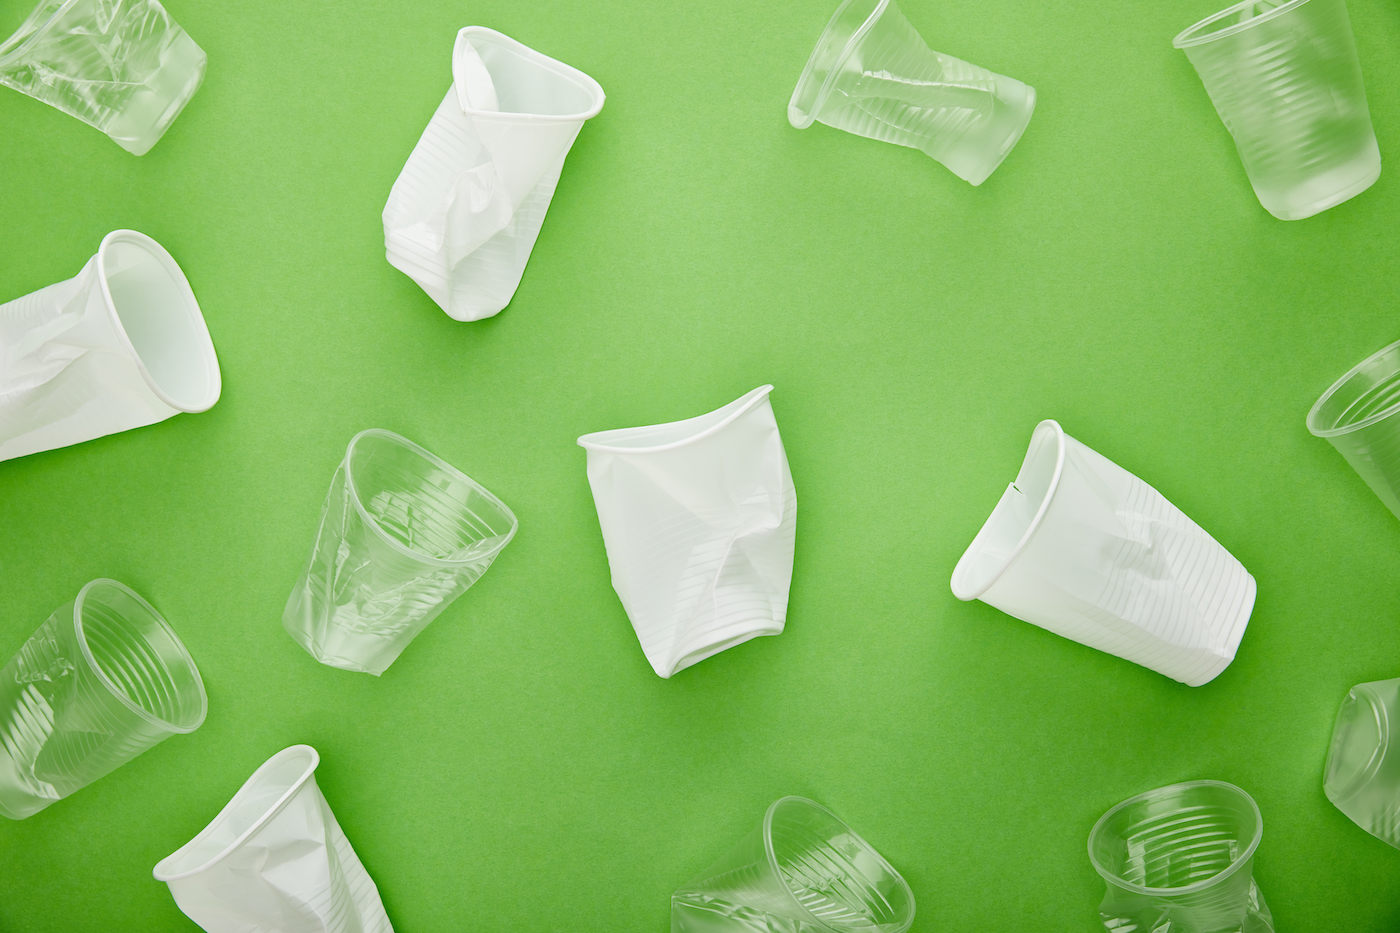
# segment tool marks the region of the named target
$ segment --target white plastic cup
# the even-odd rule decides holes
[[[788,462],[768,396],[773,387],[768,384],[709,414],[674,423],[596,432],[577,439],[587,452],[587,472],[608,556],[612,580],[649,662],[662,678],[754,637],[781,634],[785,624],[793,564],[797,501]]]
[[[1323,393],[1308,414],[1306,424],[1311,434],[1328,440],[1396,517],[1400,519],[1400,341],[1378,350],[1345,374]]]
[[[1232,662],[1257,596],[1255,580],[1229,552],[1151,486],[1068,435],[1056,421],[1046,419],[1036,427],[1020,471],[954,570],[950,587],[959,600],[979,599],[1013,616],[1086,645],[1142,665],[1193,687],[1214,679]]]
[[[0,306],[0,461],[65,446],[161,421],[181,412],[203,412],[218,400],[222,385],[217,356],[197,301],[181,269],[167,251],[148,236],[131,230],[116,230],[104,237],[97,252],[76,276]]]
[[[382,215],[388,261],[413,279],[454,320],[471,321],[495,315],[510,302],[520,282],[551,201],[567,154],[584,122],[600,112],[606,96],[593,78],[491,29],[471,25],[459,31],[453,53],[453,82],[394,184]]]
[[[257,769],[209,825],[177,851],[159,862],[152,871],[155,879],[166,883],[180,910],[209,933],[393,933],[377,889],[345,835],[313,777],[320,758],[314,747],[298,745],[282,750]]]
[[[892,0],[844,0],[824,30],[795,88],[788,107],[789,122],[797,129],[807,128],[814,120],[853,134],[919,149],[974,186],[979,185],[997,168],[1020,139],[1035,109],[1036,91],[1024,83],[930,49]]]

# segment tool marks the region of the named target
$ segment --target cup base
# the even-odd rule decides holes
[[[1371,187],[1378,179],[1381,172],[1381,160],[1377,144],[1373,137],[1357,156],[1347,163],[1308,180],[1302,184],[1286,188],[1273,188],[1257,185],[1253,186],[1257,197],[1263,207],[1274,217],[1288,221],[1305,219],[1351,199]]]

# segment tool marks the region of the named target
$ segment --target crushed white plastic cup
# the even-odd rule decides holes
[[[517,289],[551,201],[567,155],[584,122],[599,113],[606,98],[599,84],[585,73],[546,56],[494,30],[471,25],[458,32],[453,55],[453,83],[394,184],[383,212],[387,260],[414,280],[453,320],[470,321],[492,316],[507,306]]]
[[[785,626],[794,554],[797,501],[789,466],[769,398],[773,387],[768,384],[709,414],[673,423],[605,431],[582,436],[577,441],[587,452],[587,472],[600,522],[613,583],[649,662],[662,678],[754,637],[780,634]]]
[[[199,305],[181,269],[166,250],[149,237],[135,231],[117,229],[103,238],[98,250],[77,276],[0,305],[0,461],[66,446],[162,421],[181,412],[203,412],[217,402],[222,387],[218,360]]]
[[[376,886],[341,829],[313,776],[320,760],[316,749],[300,744],[281,751],[259,767],[211,823],[192,840],[154,866],[154,878],[167,884],[180,910],[210,933],[393,933]]]
[[[1151,486],[1066,434],[1057,422],[1047,419],[1036,427],[1020,471],[954,569],[950,587],[959,600],[979,599],[1017,618],[1193,686],[1205,685],[1232,662],[1255,603],[1256,581],[1231,554]]]
[[[144,155],[161,137],[202,84],[208,57],[156,0],[42,0],[15,33],[0,45],[0,82],[94,126],[135,156]]]
[[[803,71],[787,108],[790,125],[802,130],[815,121],[858,135],[919,149],[974,186],[981,184],[1002,162],[1021,137],[1034,111],[1036,91],[1022,82],[930,49],[892,0],[845,0],[828,23]]]
[[[1324,772],[1324,791],[1333,804],[1360,827],[1390,845],[1400,848],[1400,755],[1391,754],[1391,723],[1400,721],[1400,679],[1358,684],[1350,690],[1338,711]]]
[[[1400,519],[1400,341],[1378,350],[1345,374],[1323,393],[1308,414],[1306,424],[1311,433],[1330,442],[1396,517]]]

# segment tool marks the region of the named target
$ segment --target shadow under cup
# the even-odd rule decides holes
[[[1344,375],[1321,396],[1307,415],[1307,427],[1312,434],[1326,439],[1337,449],[1396,517],[1400,519],[1400,341],[1381,349]]]

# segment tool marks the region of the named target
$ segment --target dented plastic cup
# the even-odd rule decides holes
[[[1400,341],[1381,349],[1357,365],[1326,390],[1309,412],[1306,424],[1311,433],[1330,442],[1396,517],[1400,519]]]
[[[1089,646],[1133,662],[1195,687],[1211,681],[1232,662],[1247,625],[1257,593],[1254,579],[1229,552],[1148,484],[1066,434],[1058,423],[1048,419],[1037,425],[1020,471],[953,571],[951,590],[961,600],[979,599],[1013,616]]]
[[[1091,831],[1088,844],[1090,862],[1107,883],[1107,892],[1099,910],[1106,930],[1169,931],[1173,933],[1274,933],[1271,913],[1252,875],[1253,858],[1262,838],[1262,816],[1252,797],[1234,785],[1218,781],[1195,781],[1159,788],[1125,800],[1103,815]]]
[[[0,815],[19,821],[101,778],[173,734],[194,732],[205,720],[207,699],[199,671],[183,644],[155,609],[131,589],[111,579],[96,579],[84,586],[75,599],[54,612],[0,672]]]
[[[259,767],[212,822],[193,839],[154,867],[153,877],[167,884],[180,910],[209,933],[246,933],[275,930],[279,933],[393,933],[377,889],[342,830],[313,776],[320,760],[317,751],[308,745],[295,745],[280,752]]]
[[[218,400],[221,389],[220,366],[200,308],[181,269],[166,250],[149,237],[132,230],[111,231],[77,276],[0,305],[0,461],[157,423],[178,413],[206,411]]]
[[[1172,44],[1185,52],[1198,73],[1221,118],[1234,139],[1243,164],[1260,203],[1273,216],[1288,221],[1306,218],[1350,199],[1370,187],[1380,175],[1381,161],[1370,115],[1353,33],[1344,0],[1244,0],[1191,26],[1175,37]]]
[[[94,126],[135,156],[145,154],[160,138],[196,92],[204,77],[207,61],[205,53],[171,17],[157,0],[42,0],[15,33],[0,46],[0,82]]]
[[[472,479],[423,448],[392,432],[372,428],[354,436],[334,477],[308,564],[286,604],[282,621],[288,633],[317,660],[332,667],[381,675],[424,628],[483,575],[517,530],[518,520],[507,506]]]
[[[1325,767],[1324,791],[1333,804],[1360,827],[1388,844],[1400,848],[1400,755],[1391,754],[1391,724],[1400,722],[1400,679],[1358,684],[1352,688],[1339,709]]]
[[[789,122],[800,130],[815,121],[858,135],[919,149],[973,185],[980,185],[1002,162],[1021,137],[1035,109],[1036,91],[1022,82],[931,50],[892,0],[845,0],[830,20],[801,75],[788,106]]]
[[[612,580],[651,666],[663,678],[754,637],[781,634],[785,624],[793,564],[797,501],[789,466],[769,398],[773,387],[768,384],[707,415],[672,423],[591,433],[577,439],[587,452],[587,470],[608,557]]]
[[[599,113],[606,95],[593,78],[491,29],[471,25],[459,31],[453,53],[453,83],[394,184],[382,215],[388,261],[413,279],[451,317],[462,322],[495,315],[509,303],[517,289],[555,191],[566,156],[585,121]]]

